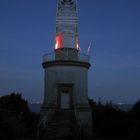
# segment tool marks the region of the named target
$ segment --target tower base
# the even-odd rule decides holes
[[[63,117],[63,120],[65,120],[69,121],[69,124],[72,125],[75,130],[75,132],[79,133],[78,136],[78,137],[82,137],[83,140],[86,139],[86,140],[91,139],[93,135],[92,120],[92,116],[91,111],[88,105],[74,105],[76,106],[72,109],[66,109],[50,108],[43,105],[41,109],[41,120],[45,129],[48,129],[49,125],[53,125],[51,124],[53,119],[54,120],[55,117],[56,122],[55,123],[57,128],[57,124],[60,124]],[[76,135],[71,131],[68,133],[73,133],[70,135]],[[72,120],[75,120],[75,122],[74,124]],[[69,126],[65,126],[63,127],[68,127]],[[60,113],[57,112],[61,112],[61,116]],[[69,118],[68,115],[65,114],[69,114]],[[55,126],[54,129],[56,129]],[[77,140],[79,139],[77,138],[76,138]],[[53,120],[53,124],[54,122]],[[60,126],[62,127],[64,126]]]

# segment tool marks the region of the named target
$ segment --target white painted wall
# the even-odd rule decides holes
[[[44,101],[47,103],[54,103],[55,99],[56,101],[57,91],[57,85],[58,83],[67,84],[74,84],[74,88],[73,92],[74,98],[74,103],[77,104],[88,104],[88,100],[87,102],[88,96],[88,78],[87,80],[88,74],[88,69],[84,67],[74,66],[57,66],[58,65],[54,66],[48,67],[45,69],[45,94]]]

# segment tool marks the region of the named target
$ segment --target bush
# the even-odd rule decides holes
[[[28,106],[28,102],[22,98],[22,95],[17,93],[18,94],[12,93],[9,95],[8,95],[0,97],[0,138],[1,140],[14,139],[22,137],[35,137],[36,133],[36,128],[38,120],[38,115],[34,113],[31,112]]]

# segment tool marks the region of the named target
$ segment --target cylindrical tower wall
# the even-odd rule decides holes
[[[88,96],[87,98],[88,90],[87,83],[88,69],[84,67],[76,66],[68,66],[56,65],[58,66],[53,66],[45,68],[45,90],[44,103],[47,104],[54,104],[56,99],[57,93],[57,84],[72,84],[74,85],[73,90],[74,99],[74,104],[88,104]]]

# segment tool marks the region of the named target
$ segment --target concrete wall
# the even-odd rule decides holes
[[[54,103],[56,99],[57,93],[57,84],[73,84],[74,86],[73,90],[74,102],[76,104],[88,104],[88,85],[87,86],[88,82],[87,79],[88,69],[84,67],[74,66],[53,66],[45,69],[45,83],[44,88],[45,86],[44,102],[48,104],[49,103]]]

